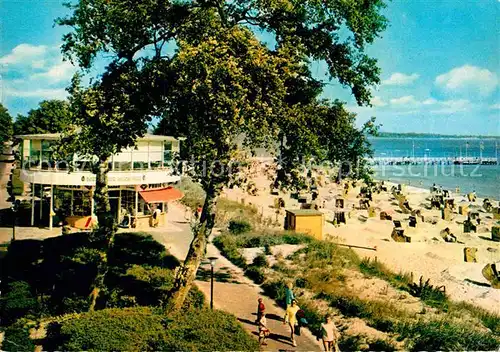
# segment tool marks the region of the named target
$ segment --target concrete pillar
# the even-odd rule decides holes
[[[137,217],[138,213],[138,192],[136,188],[135,193],[135,214]]]
[[[121,197],[122,193],[120,188],[119,190],[118,205],[118,217],[117,221],[119,222],[121,219]]]
[[[73,216],[74,214],[74,210],[73,212],[74,206],[74,191],[72,188],[71,193],[71,201],[70,205],[71,209],[70,210],[70,215]]]
[[[32,183],[31,186],[31,197],[32,195],[31,204],[31,226],[34,226],[35,208],[34,209],[35,203],[35,190],[34,183]]]
[[[93,198],[94,192],[94,188],[92,187],[90,192],[91,200],[91,217],[94,217],[95,205],[94,196]]]
[[[43,191],[44,187],[42,183],[40,186],[41,187],[40,194],[40,202],[39,213],[39,217],[40,221],[42,219],[43,211]]]
[[[53,226],[53,185],[51,185],[50,188],[50,198],[49,215],[49,230],[52,230]]]

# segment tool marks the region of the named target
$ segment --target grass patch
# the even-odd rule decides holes
[[[445,350],[449,351],[458,350],[470,350],[481,351],[497,350],[500,345],[500,340],[491,334],[476,329],[469,324],[460,324],[444,319],[440,320],[422,321],[398,324],[397,331],[402,338],[409,338],[406,347],[411,351],[434,350]]]
[[[464,311],[469,314],[473,317],[481,321],[483,325],[492,331],[492,333],[499,337],[500,337],[500,316],[485,309],[481,308],[469,303],[463,302],[449,302],[449,313],[459,316],[463,316]]]
[[[389,282],[393,287],[410,293],[412,296],[420,298],[423,302],[432,307],[437,308],[443,311],[447,311],[450,302],[443,286],[438,287],[431,284],[429,280],[424,281],[423,277],[421,277],[418,283],[414,283],[413,280],[412,275],[407,273],[400,273],[396,274],[389,269],[382,263],[376,260],[372,260],[368,258],[364,258],[359,264],[359,270],[367,276],[374,276]]]

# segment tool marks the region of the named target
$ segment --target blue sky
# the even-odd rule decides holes
[[[357,113],[360,124],[371,116],[376,116],[384,131],[466,134],[500,135],[500,0],[393,0],[384,11],[390,22],[390,26],[375,43],[368,48],[368,53],[378,59],[382,72],[382,85],[373,88],[373,108],[357,107],[348,90],[333,82],[325,90],[325,97],[333,99],[338,98],[347,102],[349,109]],[[52,26],[54,19],[67,13],[60,0],[1,0],[0,5],[1,22],[0,31],[0,72],[1,76],[0,99],[13,115],[26,113],[44,99],[62,98],[66,96],[65,88],[75,70],[69,63],[62,61],[59,49],[64,28]],[[312,71],[321,78],[325,72],[322,63],[313,63]]]

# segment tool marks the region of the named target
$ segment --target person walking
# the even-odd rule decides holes
[[[265,314],[264,314],[259,318],[258,322],[259,330],[259,345],[263,346],[267,346],[266,340],[269,336],[270,335],[270,331],[268,327],[267,326],[267,320]]]
[[[262,316],[265,315],[265,306],[262,298],[258,298],[257,316],[256,323],[258,324],[259,321]]]
[[[288,308],[291,304],[291,303],[295,298],[293,291],[292,292],[293,284],[290,282],[289,282],[285,290],[285,299],[286,307]]]
[[[291,302],[290,306],[287,307],[285,315],[283,324],[285,325],[288,323],[290,330],[290,338],[293,346],[296,347],[297,345],[295,339],[295,328],[298,323],[296,315],[300,308],[297,304],[297,302],[294,298]]]
[[[325,323],[321,323],[322,334],[322,338],[323,342],[324,350],[328,352],[339,352],[338,342],[340,335],[338,330],[334,323],[328,314],[325,319]]]

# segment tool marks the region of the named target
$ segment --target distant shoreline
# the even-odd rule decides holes
[[[446,138],[469,139],[487,139],[500,140],[500,136],[486,135],[451,135],[443,134],[421,133],[406,133],[384,132],[379,132],[377,136],[369,137],[372,138]]]

